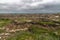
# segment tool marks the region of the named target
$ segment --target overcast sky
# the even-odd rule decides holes
[[[6,13],[4,12],[11,13],[9,12],[13,13],[11,12],[16,13],[51,13],[49,12],[53,13],[56,12],[60,12],[60,0],[0,0],[0,13]]]

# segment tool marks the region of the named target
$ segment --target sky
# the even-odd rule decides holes
[[[60,12],[60,0],[0,0],[0,13],[53,13]]]

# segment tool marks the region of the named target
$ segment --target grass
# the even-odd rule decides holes
[[[23,18],[16,19],[21,22],[25,22],[27,19],[25,17],[21,17]]]
[[[57,24],[51,21],[50,23],[50,21],[48,22],[41,21],[38,23],[42,24],[53,25]]]
[[[6,40],[60,40],[60,35],[56,35],[56,33],[53,33],[56,31],[52,31],[52,32],[47,30],[47,29],[35,27],[36,26],[32,26],[28,31],[24,31],[16,32],[16,34],[12,37],[10,37]],[[32,32],[33,32],[33,33],[32,34]]]
[[[25,31],[19,31],[21,32],[17,32],[14,36],[7,39],[8,40],[34,40],[34,39],[33,35],[29,32]]]
[[[26,31],[20,31],[15,33],[14,36],[10,36],[5,40],[60,40],[60,29],[56,30],[47,29],[39,27],[36,26],[32,24],[32,26]],[[0,19],[0,27],[2,27],[11,22],[13,22],[11,20],[7,19]],[[44,25],[44,24],[49,25],[54,25],[57,24],[51,21],[48,22],[40,21],[37,23]],[[27,21],[23,18],[21,19],[17,20],[23,22]],[[0,33],[5,32],[4,30],[0,30]]]
[[[37,34],[48,32],[50,32],[46,29],[37,27],[33,25],[31,25],[33,26],[29,28],[29,31],[33,33],[39,33]]]
[[[6,32],[5,31],[5,30],[0,29],[0,33]]]
[[[2,27],[11,22],[11,20],[7,19],[0,19],[0,27]]]

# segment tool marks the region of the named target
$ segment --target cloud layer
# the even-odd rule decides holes
[[[51,13],[52,12],[56,11],[59,12],[56,10],[60,10],[58,7],[60,7],[60,0],[0,0],[0,12],[48,12],[49,9]],[[51,11],[52,10],[54,11]]]

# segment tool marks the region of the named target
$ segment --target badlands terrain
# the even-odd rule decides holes
[[[57,14],[0,14],[0,40],[60,40],[60,14],[59,13]]]

